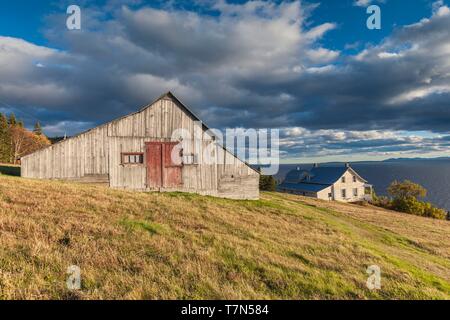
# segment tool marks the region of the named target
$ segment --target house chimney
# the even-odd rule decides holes
[[[346,163],[345,166],[346,168],[350,168],[350,163]]]
[[[320,167],[319,166],[319,164],[318,163],[314,163],[313,167],[316,168]]]

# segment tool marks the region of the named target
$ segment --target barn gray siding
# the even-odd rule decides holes
[[[43,179],[74,179],[92,175],[108,175],[108,167],[109,144],[106,127],[100,127],[75,137],[50,146],[25,157],[21,159],[22,165],[21,171],[23,177]]]
[[[145,153],[145,143],[152,141],[170,142],[174,131],[181,128],[188,132],[188,137],[184,137],[183,142],[184,154],[198,154],[198,163],[193,165],[184,165],[182,169],[182,186],[175,189],[158,189],[162,191],[176,191],[191,192],[228,198],[245,199],[255,199],[259,197],[259,174],[243,162],[217,144],[209,133],[204,128],[200,131],[200,135],[195,135],[193,130],[200,130],[195,124],[196,118],[180,104],[170,93],[141,111],[111,122],[22,158],[22,176],[27,178],[48,179],[61,179],[90,182],[107,182],[112,188],[117,188],[143,191],[148,190],[146,183],[146,165],[121,165],[121,152],[140,152]],[[207,148],[211,148],[215,151],[207,155],[208,159],[204,159],[203,151]]]

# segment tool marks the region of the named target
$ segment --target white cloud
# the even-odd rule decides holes
[[[89,122],[73,121],[61,121],[52,124],[44,125],[42,128],[45,133],[49,136],[53,137],[69,135],[72,133],[68,131],[69,127],[71,131],[74,130],[79,133],[87,130],[93,127],[93,123]]]
[[[355,6],[363,7],[367,7],[372,4],[377,2],[379,3],[383,3],[386,1],[384,0],[356,0],[354,3]]]
[[[1,78],[7,78],[11,81],[18,79],[22,79],[33,72],[32,66],[39,60],[47,60],[57,56],[58,52],[52,49],[40,46],[38,46],[21,39],[0,36],[0,62]]]
[[[323,48],[319,48],[319,49],[310,50],[306,51],[306,54],[311,61],[315,63],[327,63],[331,62],[336,59],[339,55],[339,52]]]
[[[358,131],[334,130],[310,130],[300,127],[293,127],[289,128],[284,128],[281,132],[280,153],[283,159],[299,162],[305,159],[319,159],[323,161],[326,159],[336,159],[347,160],[351,157],[358,155],[386,158],[387,156],[402,155],[413,155],[419,152],[421,156],[432,155],[436,156],[448,149],[450,142],[450,136],[435,134],[428,132],[424,132],[421,136],[402,131],[382,131],[378,130]]]
[[[439,8],[436,13],[437,16],[446,16],[450,14],[450,8],[446,6],[443,6],[439,7]]]
[[[394,53],[388,52],[380,52],[379,54],[378,52],[378,57],[382,59],[397,58],[401,57],[402,55],[401,53],[397,53],[393,52]]]
[[[356,0],[354,4],[357,6],[367,6],[373,1],[371,0]]]
[[[149,74],[133,74],[128,77],[125,82],[128,90],[129,94],[134,96],[144,101],[150,96],[156,97],[166,92],[171,91],[175,92],[181,96],[190,96],[192,100],[195,100],[199,102],[201,94],[194,89],[182,84],[176,79],[171,79],[167,80],[163,78],[154,76]]]
[[[450,85],[440,85],[436,86],[432,86],[417,88],[413,90],[403,93],[391,99],[390,102],[392,104],[396,104],[408,102],[417,99],[423,99],[433,94],[439,94],[450,93]]]

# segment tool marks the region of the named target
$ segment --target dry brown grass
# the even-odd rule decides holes
[[[394,213],[375,208],[324,202],[282,194],[266,193],[260,201],[235,201],[184,194],[135,193],[70,183],[34,181],[0,175],[0,299],[283,299],[409,299],[450,298],[450,223]],[[366,267],[373,264],[380,265],[382,272],[382,290],[372,292],[366,288]],[[67,268],[71,265],[80,266],[82,273],[82,291],[70,291],[66,288]]]

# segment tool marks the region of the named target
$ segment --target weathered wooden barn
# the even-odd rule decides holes
[[[259,199],[259,173],[220,145],[212,132],[181,102],[170,92],[165,94],[149,105],[137,112],[97,127],[21,158],[21,175],[25,178],[70,180],[89,183],[105,183],[114,188],[144,191],[173,191],[190,192],[227,198],[240,199]]]

